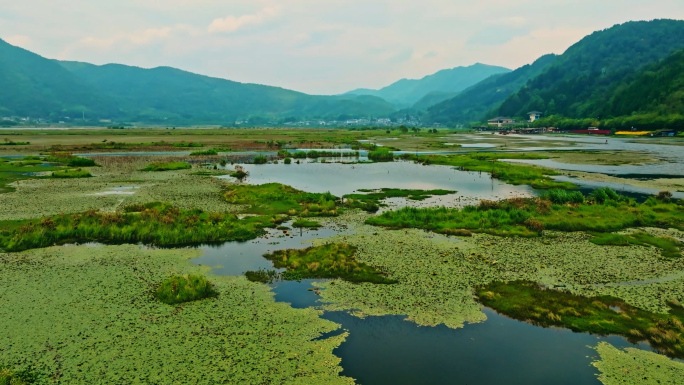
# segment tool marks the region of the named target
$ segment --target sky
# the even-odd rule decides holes
[[[243,82],[272,85],[314,94],[337,94],[357,88],[380,88],[403,78],[420,78],[442,69],[484,63],[513,69],[532,62],[543,54],[560,53],[590,33],[632,20],[649,20],[659,18],[684,19],[684,0],[360,0],[0,0],[0,38],[49,58],[89,62],[96,64],[118,63],[143,67],[170,66],[197,73]]]

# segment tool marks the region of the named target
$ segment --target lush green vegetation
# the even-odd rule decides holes
[[[156,162],[150,164],[140,171],[150,171],[154,172],[167,171],[180,170],[189,169],[193,166],[186,162]]]
[[[465,230],[503,236],[536,236],[544,230],[606,232],[611,232],[641,226],[684,229],[684,206],[679,202],[648,204],[639,204],[618,195],[608,189],[602,189],[584,199],[586,203],[555,204],[546,199],[514,198],[498,202],[483,201],[477,206],[467,206],[462,209],[450,208],[405,208],[395,211],[386,212],[376,217],[369,218],[366,222],[372,225],[394,228],[418,228],[448,234]],[[613,195],[617,200],[609,198]]]
[[[164,303],[171,305],[205,299],[218,296],[218,292],[214,289],[212,284],[205,277],[197,275],[187,275],[185,276],[174,276],[163,281],[156,290],[155,295],[158,300]]]
[[[556,188],[569,189],[577,188],[574,184],[567,182],[555,182],[550,176],[559,175],[555,170],[527,165],[507,163],[498,161],[498,159],[541,159],[546,158],[535,154],[473,153],[469,154],[444,156],[419,156],[407,154],[401,158],[425,164],[432,164],[454,166],[464,171],[485,172],[490,173],[492,177],[514,185],[526,184],[538,189],[552,189]]]
[[[358,208],[368,212],[377,212],[384,199],[391,198],[403,198],[421,201],[433,196],[441,196],[456,193],[455,191],[439,189],[433,190],[421,190],[399,189],[383,188],[379,190],[359,190],[360,194],[358,193],[345,195],[345,207]]]
[[[626,235],[620,234],[607,233],[601,234],[596,234],[594,238],[590,239],[591,242],[600,245],[625,246],[635,245],[644,246],[653,246],[661,250],[661,254],[667,258],[677,258],[681,257],[681,253],[680,249],[682,246],[681,242],[669,237],[658,237],[641,232]]]
[[[85,178],[92,177],[92,175],[89,171],[85,170],[78,168],[80,169],[69,169],[56,171],[52,172],[52,178],[68,179],[75,178]]]
[[[657,108],[662,99],[658,90],[658,98],[645,101],[647,96],[635,85],[635,93],[629,92],[629,82],[647,66],[664,59],[675,50],[684,48],[684,22],[677,20],[654,20],[630,22],[591,34],[572,46],[562,55],[542,74],[534,78],[519,91],[506,99],[497,113],[505,116],[526,117],[528,111],[542,111],[545,116],[562,115],[573,118],[602,117],[629,115],[636,111],[656,112],[651,108]],[[617,109],[610,108],[611,100],[615,100]],[[618,103],[628,102],[622,108]],[[621,92],[627,92],[622,100]],[[665,81],[670,78],[665,76],[661,79]],[[657,83],[652,87],[661,88]]]
[[[77,214],[67,214],[48,217],[38,220],[0,222],[0,249],[11,252],[75,242],[98,242],[108,244],[133,243],[142,243],[161,246],[174,246],[232,241],[244,241],[256,238],[264,233],[263,228],[275,225],[274,219],[266,217],[250,217],[240,220],[233,214],[206,213],[200,210],[183,210],[163,203],[152,203],[144,205],[134,205],[125,207],[125,212],[107,213],[92,210]]]
[[[632,306],[617,298],[609,297],[584,297],[560,291],[546,289],[532,282],[518,281],[506,283],[495,282],[477,289],[477,295],[483,304],[509,317],[546,327],[563,327],[578,332],[586,332],[602,335],[622,335],[632,342],[646,341],[663,353],[673,357],[684,358],[684,308],[677,301],[672,301],[670,314],[660,314],[648,312]]]
[[[382,272],[366,264],[357,262],[355,258],[356,248],[345,244],[329,244],[324,246],[312,247],[302,250],[280,250],[263,256],[273,262],[276,268],[287,268],[287,274],[283,274],[282,278],[289,281],[293,276],[299,279],[316,278],[340,278],[352,282],[369,282],[379,284],[391,284],[397,282],[384,276]]]
[[[390,162],[394,161],[394,154],[388,149],[383,147],[379,147],[374,150],[369,152],[368,155],[369,160],[376,162]]]
[[[516,92],[530,80],[540,74],[557,59],[557,55],[549,54],[541,57],[532,64],[523,66],[509,73],[492,76],[449,99],[428,108],[427,120],[446,124],[478,122],[492,117],[486,115],[510,95]]]
[[[292,226],[296,228],[311,228],[315,229],[321,227],[321,223],[312,220],[301,218],[293,222]]]
[[[249,213],[269,216],[283,214],[294,216],[298,215],[303,217],[320,216],[337,216],[336,201],[340,200],[329,193],[307,193],[282,184],[271,183],[260,185],[236,185],[227,187],[224,196],[228,203],[250,205],[244,212]]]

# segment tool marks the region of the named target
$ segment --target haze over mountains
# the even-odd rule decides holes
[[[444,70],[417,80],[403,79],[379,90],[360,89],[336,96],[317,96],[270,86],[242,83],[204,76],[168,67],[148,69],[117,64],[98,66],[86,63],[50,60],[0,40],[0,116],[29,116],[55,122],[67,116],[81,117],[84,112],[91,121],[105,120],[165,124],[230,124],[237,119],[248,119],[255,123],[300,119],[344,120],[349,118],[370,117],[379,118],[408,113],[420,116],[424,122],[451,125],[482,121],[497,115],[523,117],[531,110],[573,118],[617,117],[638,114],[684,114],[684,52],[684,22],[679,20],[655,20],[625,23],[589,35],[560,55],[545,55],[530,64],[514,70],[481,64]]]
[[[447,93],[455,94],[493,75],[510,72],[512,70],[505,68],[477,63],[472,66],[441,70],[434,74],[426,76],[421,79],[402,79],[390,85],[379,90],[365,89],[357,89],[346,93],[346,95],[370,95],[380,97],[400,107],[406,107],[414,104],[429,94],[432,93],[442,94]]]

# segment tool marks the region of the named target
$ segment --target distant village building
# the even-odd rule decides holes
[[[530,111],[532,112],[528,112],[528,114],[530,117],[530,122],[533,122],[541,118],[542,114],[542,112],[536,111]]]
[[[514,120],[512,118],[504,117],[496,117],[496,118],[488,120],[488,125],[493,126],[501,127],[514,124]]]

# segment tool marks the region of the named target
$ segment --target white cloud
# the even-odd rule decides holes
[[[261,25],[267,21],[277,16],[279,12],[278,8],[271,7],[265,8],[255,14],[249,14],[236,17],[237,16],[228,16],[224,18],[214,19],[208,27],[208,31],[212,33],[228,33],[235,32],[246,27]]]

